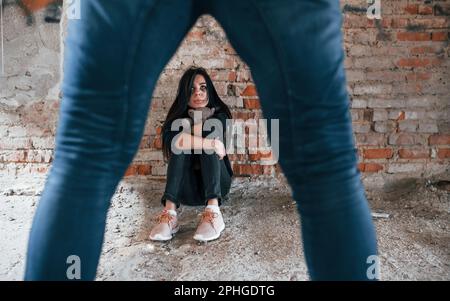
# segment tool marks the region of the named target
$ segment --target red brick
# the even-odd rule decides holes
[[[244,154],[229,154],[228,157],[230,161],[245,161],[246,159],[246,155]]]
[[[392,25],[392,19],[388,18],[383,18],[381,21],[383,27],[391,27]]]
[[[391,24],[393,28],[404,28],[409,24],[409,20],[405,18],[395,18],[393,19]]]
[[[256,88],[254,85],[248,85],[243,91],[241,94],[241,96],[258,96]]]
[[[431,135],[429,138],[429,144],[432,145],[446,145],[450,144],[450,135]]]
[[[429,158],[430,156],[430,151],[425,149],[400,149],[398,152],[400,158],[405,159],[418,159]]]
[[[152,147],[156,149],[162,149],[162,139],[160,135],[159,135],[155,137],[152,144]]]
[[[272,152],[265,154],[259,151],[253,154],[248,153],[249,160],[254,161],[266,160],[270,160],[273,159],[272,154]]]
[[[264,172],[263,171],[262,165],[250,164],[236,164],[234,165],[233,166],[233,170],[236,175],[260,175]]]
[[[366,149],[363,151],[363,155],[365,159],[383,159],[383,158],[387,159],[392,157],[393,155],[393,150],[389,148],[382,148],[378,149]]]
[[[255,99],[251,98],[253,99],[245,99],[243,100],[244,104],[244,107],[248,109],[260,109],[260,104],[259,99]]]
[[[136,166],[132,165],[130,165],[127,169],[124,175],[124,177],[133,176],[131,175],[136,175],[137,173],[137,171]]]
[[[436,29],[440,28],[445,29],[449,27],[450,21],[448,18],[442,17],[434,17],[430,18],[422,18],[410,19],[410,25],[416,25],[424,27],[428,29]]]
[[[358,166],[357,167],[360,172],[364,172],[365,167],[365,163],[358,163]]]
[[[397,34],[397,39],[400,41],[427,41],[431,39],[431,35],[430,33],[418,32],[400,32],[398,33]]]
[[[127,169],[124,176],[126,177],[130,176],[143,175],[151,175],[151,166],[147,164],[132,164],[134,165],[130,165]]]
[[[406,6],[405,6],[404,10],[406,10],[404,11],[410,14],[418,14],[419,8],[420,7],[416,4],[410,4]]]
[[[232,114],[234,119],[243,119],[241,120],[254,119],[256,117],[256,113],[254,112],[239,112],[233,111]]]
[[[35,1],[37,0],[32,1],[28,0],[29,1],[22,1],[25,6],[30,10],[32,11],[36,11],[45,7],[55,0],[41,0]]]
[[[439,149],[438,152],[438,156],[441,160],[442,159],[450,158],[450,148],[446,148],[442,149]]]
[[[422,81],[431,79],[431,73],[424,73],[414,72],[416,73],[412,73],[406,74],[406,80],[409,81]]]
[[[138,176],[139,175],[150,175],[151,173],[151,166],[147,164],[141,164],[136,166]]]
[[[415,58],[400,58],[397,63],[399,67],[424,67],[429,66],[433,63],[432,62],[431,60],[427,58],[423,59]]]
[[[362,172],[377,172],[381,170],[383,170],[383,166],[379,164],[375,163],[359,163],[358,165],[358,169]]]
[[[423,54],[434,53],[436,52],[436,49],[432,47],[428,46],[421,46],[417,47],[411,48],[410,53],[413,55]]]
[[[448,37],[448,32],[433,32],[432,35],[432,41],[447,41]]]
[[[205,34],[205,31],[203,30],[192,30],[194,31],[190,31],[187,36],[186,39],[190,41],[198,41],[202,40]]]
[[[236,82],[237,75],[235,71],[232,71],[228,73],[228,81],[234,82],[235,80]]]
[[[421,15],[429,15],[433,14],[433,8],[430,6],[428,6],[420,5],[418,9],[418,13]]]

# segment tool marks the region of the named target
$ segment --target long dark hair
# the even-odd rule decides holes
[[[170,145],[166,145],[165,140],[166,142],[165,136],[167,128],[170,129],[172,122],[173,121],[179,118],[184,118],[187,111],[194,80],[196,75],[202,75],[206,81],[208,101],[207,107],[211,108],[215,107],[215,112],[224,112],[229,120],[233,117],[227,105],[219,97],[210,77],[204,68],[192,66],[185,71],[180,80],[176,97],[171,107],[170,108],[162,127],[162,147],[164,159],[167,161],[171,154],[170,149]]]

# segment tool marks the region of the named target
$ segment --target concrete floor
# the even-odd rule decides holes
[[[139,178],[123,180],[114,197],[109,213],[106,235],[97,275],[97,280],[308,280],[307,271],[303,257],[298,215],[288,187],[283,179],[256,180],[248,178],[237,178],[233,183],[230,199],[222,208],[227,227],[219,240],[205,244],[194,241],[192,237],[198,222],[202,207],[182,207],[179,216],[181,230],[172,241],[165,243],[155,243],[147,240],[155,215],[160,211],[159,202],[164,186],[164,180]],[[450,201],[449,176],[445,175],[427,180],[406,179],[381,190],[366,190],[373,212],[386,213],[390,217],[374,218],[378,236],[381,266],[381,280],[450,280],[450,234],[449,229]],[[19,280],[23,278],[24,258],[31,220],[43,182],[31,188],[21,185],[0,191],[0,235],[2,242],[0,249],[0,280]]]

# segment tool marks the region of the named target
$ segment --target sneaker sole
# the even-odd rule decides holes
[[[180,227],[178,225],[176,228],[172,229],[172,233],[170,234],[173,234],[169,237],[155,238],[149,237],[150,240],[155,241],[167,241],[171,240],[174,236],[179,230]]]
[[[219,232],[215,235],[207,239],[201,238],[196,238],[194,235],[194,240],[200,241],[202,242],[206,242],[214,240],[219,238],[221,234],[225,228],[225,224]]]

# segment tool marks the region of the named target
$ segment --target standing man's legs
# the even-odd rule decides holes
[[[115,189],[138,148],[147,116],[152,92],[160,73],[198,16],[190,1],[180,0],[85,0],[81,6],[81,20],[69,20],[65,51],[64,80],[62,90],[63,94],[56,140],[55,158],[34,218],[29,241],[25,275],[25,280],[67,280],[66,270],[74,261],[68,259],[72,254],[80,258],[81,280],[94,280],[102,245],[107,211]]]
[[[305,255],[310,275],[312,280],[333,279],[367,279],[368,256],[377,254],[375,233],[357,166],[357,158],[353,138],[345,76],[341,32],[341,13],[338,0],[267,0],[255,1],[221,0],[212,2],[210,9],[213,15],[222,25],[235,49],[250,67],[260,96],[264,117],[268,119],[279,119],[280,137],[280,164],[292,188],[301,218]]]

